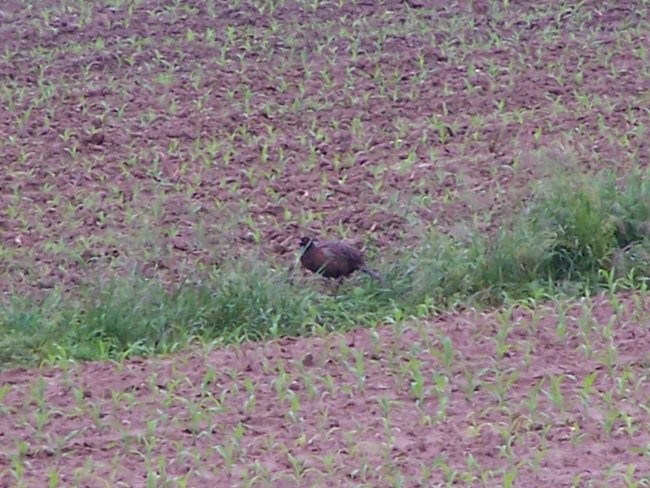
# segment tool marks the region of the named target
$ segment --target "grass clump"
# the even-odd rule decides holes
[[[497,303],[508,297],[521,298],[561,292],[573,294],[602,285],[610,273],[627,280],[632,287],[641,284],[650,270],[650,190],[645,172],[636,171],[618,185],[612,173],[606,172],[595,175],[572,175],[562,172],[539,183],[526,206],[490,236],[474,230],[463,238],[454,238],[433,232],[424,239],[420,246],[400,261],[392,278],[400,289],[401,302],[410,306],[430,302],[445,306],[467,301]]]
[[[337,297],[321,293],[319,286],[292,286],[287,281],[285,271],[254,259],[240,259],[212,271],[200,281],[184,283],[169,291],[159,283],[135,277],[79,290],[75,297],[65,297],[57,291],[38,303],[17,296],[0,305],[0,360],[1,364],[30,363],[61,358],[96,359],[173,351],[196,339],[234,342],[349,328],[356,325],[393,321],[416,315],[421,316],[461,304],[494,304],[505,299],[534,297],[562,293],[576,293],[606,284],[604,277],[616,272],[630,286],[641,285],[650,269],[648,229],[650,224],[650,191],[645,174],[636,172],[619,185],[611,174],[552,178],[540,184],[523,210],[490,236],[474,230],[462,239],[431,231],[416,248],[394,257],[384,269],[391,285],[389,290],[380,290],[372,280],[357,278]]]
[[[613,174],[608,171],[594,176],[578,175],[571,177],[562,173],[543,183],[537,190],[532,201],[525,210],[514,218],[511,227],[499,232],[493,245],[486,253],[487,260],[482,281],[486,285],[498,284],[510,289],[541,281],[557,283],[577,282],[589,285],[597,283],[602,270],[611,270],[616,266],[622,267],[622,261],[616,262],[616,256],[625,254],[631,247],[647,248],[650,219],[650,193],[644,173],[635,172],[618,185]],[[635,267],[644,275],[648,270],[648,263],[638,262]]]

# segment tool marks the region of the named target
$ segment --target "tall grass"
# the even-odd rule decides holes
[[[382,291],[376,283],[361,276],[354,278],[335,297],[323,292],[321,279],[305,277],[306,283],[289,285],[284,269],[252,259],[239,259],[212,271],[199,282],[184,283],[170,290],[157,283],[134,276],[100,286],[86,286],[70,297],[57,292],[38,302],[16,296],[0,304],[0,364],[51,362],[61,358],[96,359],[174,351],[196,339],[234,342],[341,329],[424,315],[463,304],[495,304],[505,299],[578,292],[604,285],[606,278],[616,274],[629,286],[641,285],[650,271],[650,191],[646,173],[638,171],[619,184],[609,172],[594,176],[562,175],[545,180],[532,193],[525,207],[491,236],[472,231],[465,238],[454,238],[431,229],[414,249],[384,259],[383,266],[391,287]]]

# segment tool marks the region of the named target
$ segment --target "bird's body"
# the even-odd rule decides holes
[[[341,280],[358,270],[364,272],[385,285],[384,281],[380,274],[366,266],[362,252],[354,247],[341,241],[321,241],[313,238],[303,237],[300,241],[301,252],[300,261],[302,267],[312,272],[317,273],[327,278],[331,278]]]

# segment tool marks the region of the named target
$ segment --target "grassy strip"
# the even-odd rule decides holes
[[[287,335],[298,335],[431,314],[438,310],[465,304],[495,304],[511,298],[538,298],[561,294],[577,294],[605,285],[645,286],[644,278],[650,271],[650,241],[647,236],[650,223],[650,190],[645,173],[635,172],[620,186],[608,172],[591,177],[560,174],[544,182],[533,192],[529,204],[511,221],[490,237],[474,231],[461,239],[430,232],[415,249],[395,257],[385,269],[392,289],[381,291],[373,281],[361,278],[336,297],[322,294],[319,286],[289,286],[285,273],[257,260],[239,260],[212,272],[200,283],[185,283],[170,292],[157,283],[134,277],[100,287],[86,287],[74,299],[55,292],[38,304],[15,296],[0,307],[0,363],[4,365],[68,359],[99,359],[173,351],[195,340],[233,342]]]

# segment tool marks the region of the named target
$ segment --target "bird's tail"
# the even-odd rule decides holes
[[[387,283],[386,281],[380,273],[365,266],[362,266],[359,270],[367,274],[380,283],[382,287],[387,288]]]

